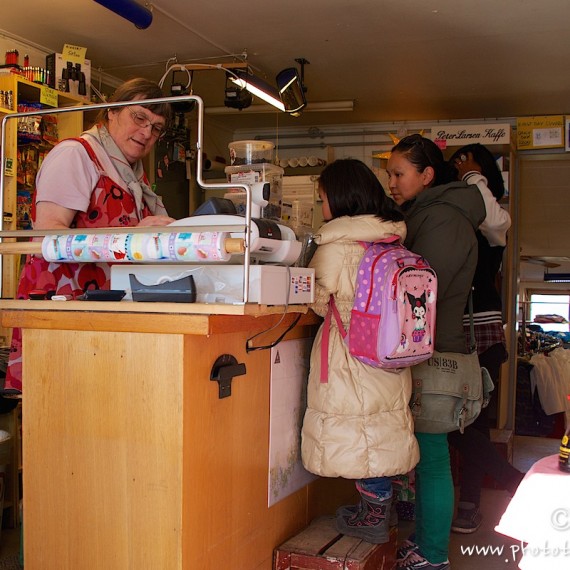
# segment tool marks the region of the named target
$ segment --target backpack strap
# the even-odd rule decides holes
[[[344,339],[347,333],[344,327],[334,300],[334,296],[330,294],[327,313],[323,325],[323,331],[321,341],[321,356],[320,379],[320,383],[328,383],[328,360],[330,336],[330,326],[332,315],[334,317],[341,335]]]
[[[400,244],[400,238],[398,235],[394,234],[393,235],[386,237],[386,238],[375,241],[374,243],[398,244]]]
[[[364,249],[368,249],[372,245],[378,243],[382,243],[390,245],[400,245],[400,237],[394,234],[385,238],[373,241],[374,242],[357,241]]]

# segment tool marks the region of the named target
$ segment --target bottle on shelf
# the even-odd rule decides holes
[[[565,434],[563,435],[560,446],[559,457],[559,469],[564,472],[570,473],[570,422],[566,428]],[[566,397],[570,400],[570,394]]]
[[[11,50],[6,51],[5,56],[5,64],[8,65],[18,65],[19,52],[15,49]]]

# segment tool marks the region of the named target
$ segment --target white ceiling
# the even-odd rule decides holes
[[[168,58],[176,57],[179,63],[198,61],[232,61],[231,55],[247,51],[248,61],[255,73],[271,81],[280,69],[296,65],[295,58],[306,57],[305,79],[309,103],[354,99],[355,112],[333,113],[305,113],[298,119],[282,115],[278,118],[280,127],[414,120],[487,118],[569,113],[570,3],[566,0],[483,0],[468,2],[461,0],[288,0],[282,2],[221,0],[155,0],[153,24],[143,31],[92,0],[29,0],[23,5],[18,2],[3,2],[0,28],[50,51],[60,52],[64,43],[85,46],[93,67],[120,78],[142,75],[157,80],[164,74]],[[223,106],[224,73],[207,71],[194,73],[194,93],[203,97],[206,106]],[[215,119],[231,129],[275,126],[275,114],[235,113]]]

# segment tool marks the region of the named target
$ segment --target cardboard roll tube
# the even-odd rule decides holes
[[[0,242],[0,255],[11,254],[20,255],[24,254],[35,255],[42,255],[43,251],[42,246],[47,239],[53,241],[54,237],[62,238],[71,236],[46,236],[43,241],[11,242],[4,241]],[[227,255],[236,254],[243,254],[245,250],[244,238],[233,238],[224,236],[220,241],[222,249],[221,255],[224,259]],[[58,259],[59,262],[74,262],[80,260],[74,259]],[[133,262],[140,261],[149,261],[149,259],[130,259],[125,261]],[[179,261],[206,261],[197,256],[196,259],[184,260]],[[116,262],[119,260],[98,260],[92,259],[91,261],[111,261]],[[172,262],[177,260],[171,259],[164,259],[165,262]],[[52,261],[56,261],[52,256],[48,256],[48,260]],[[160,260],[153,259],[155,262]],[[142,236],[147,234],[138,234]]]
[[[2,241],[0,244],[0,254],[4,255],[7,254],[41,254],[41,247],[42,243],[40,241],[36,242],[10,242]]]

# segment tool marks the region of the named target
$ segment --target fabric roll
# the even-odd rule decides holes
[[[48,261],[63,263],[79,262],[118,263],[124,262],[181,263],[199,262],[203,263],[228,261],[232,255],[226,251],[225,244],[229,234],[225,232],[166,232],[162,233],[81,234],[71,235],[49,235],[44,237],[42,244],[42,255]]]

